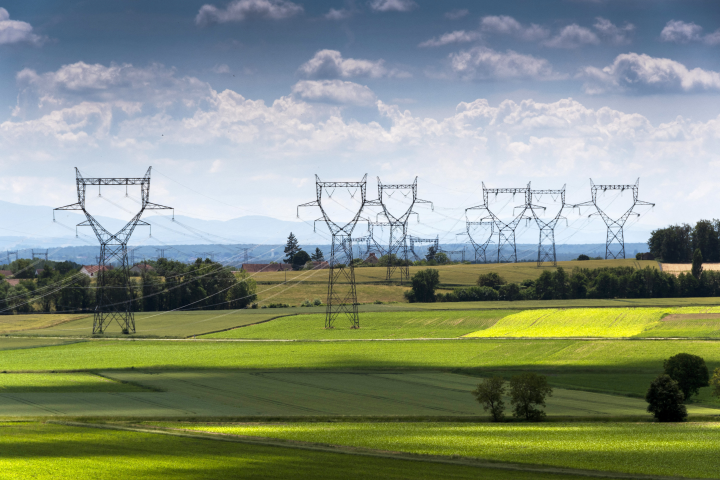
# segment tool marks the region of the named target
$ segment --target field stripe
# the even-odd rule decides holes
[[[437,455],[422,455],[409,453],[370,449],[359,447],[355,447],[290,440],[282,440],[265,437],[242,436],[211,433],[194,433],[180,429],[170,429],[127,426],[106,424],[56,421],[48,420],[43,423],[85,428],[93,428],[175,436],[187,438],[250,444],[355,455],[403,460],[421,461],[435,463],[440,463],[506,470],[556,474],[577,475],[598,478],[645,480],[679,480],[676,476],[665,476],[634,474],[555,467],[548,467],[539,465],[510,463],[489,461],[484,459],[464,458],[454,458]],[[683,480],[708,480],[696,478],[682,477]]]

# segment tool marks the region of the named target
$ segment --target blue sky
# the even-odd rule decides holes
[[[179,213],[200,218],[225,219],[251,214],[293,219],[296,204],[312,199],[315,173],[323,179],[359,179],[367,172],[373,193],[377,175],[385,182],[406,182],[419,175],[420,197],[432,199],[438,208],[422,218],[447,234],[464,216],[464,208],[481,203],[481,186],[523,186],[532,180],[534,188],[567,188],[568,203],[588,200],[590,176],[598,183],[633,183],[641,176],[640,198],[657,203],[655,210],[645,209],[627,239],[643,241],[651,229],[670,223],[717,217],[720,147],[720,8],[715,1],[690,0],[439,2],[412,0],[327,1],[239,0],[212,2],[74,1],[3,2],[0,6],[0,105],[1,192],[6,201],[38,205],[63,205],[74,200],[74,166],[89,176],[135,176],[153,164],[153,200],[174,205]],[[571,229],[559,236],[569,241],[603,241],[604,227],[598,218],[579,233]],[[532,239],[538,233],[527,227],[522,234]]]

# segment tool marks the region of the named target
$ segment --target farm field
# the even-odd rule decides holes
[[[85,314],[28,314],[26,315],[0,315],[0,334],[7,334],[30,329],[38,329],[61,325],[75,320],[93,317]]]
[[[692,337],[715,338],[720,337],[720,314],[714,313],[708,314],[671,314],[665,317],[653,327],[649,328],[637,335],[639,337],[661,338],[674,337]]]
[[[474,311],[434,311],[412,312],[378,312],[364,313],[361,318],[361,329],[349,329],[350,324],[343,317],[339,317],[333,329],[324,329],[325,314],[301,315],[280,318],[266,323],[206,335],[202,338],[294,339],[368,339],[401,338],[448,338],[457,337],[489,327],[505,316],[517,313],[513,310],[478,310]]]
[[[498,461],[648,475],[675,476],[697,478],[718,478],[717,458],[720,453],[720,423],[684,424],[676,425],[620,423],[517,424],[427,423],[302,423],[279,425],[206,425],[165,423],[158,426],[235,435],[243,435],[408,452],[429,455],[458,456]]]
[[[690,273],[692,268],[692,264],[690,263],[680,264],[662,263],[662,271],[676,275],[678,275],[681,273]],[[703,270],[716,271],[720,270],[720,264],[716,263],[703,263]]]
[[[27,478],[46,479],[71,478],[79,480],[90,479],[193,479],[275,479],[284,478],[357,479],[372,477],[392,479],[431,479],[436,478],[506,480],[579,480],[581,476],[518,471],[380,457],[352,455],[328,451],[290,448],[224,441],[210,438],[192,438],[153,433],[147,433],[29,422],[0,424],[0,478]]]
[[[0,396],[9,393],[21,392],[25,393],[64,392],[129,392],[145,391],[146,390],[133,384],[117,382],[103,376],[87,373],[8,373],[0,375]]]
[[[258,302],[260,306],[272,303],[284,303],[292,305],[299,305],[306,300],[320,299],[324,303],[327,297],[327,278],[323,277],[324,283],[293,284],[275,288],[268,285],[258,285]],[[410,286],[390,285],[357,284],[357,299],[359,303],[369,304],[378,301],[386,303],[394,302],[407,303],[403,293],[409,290]],[[439,289],[437,293],[445,293],[451,291]]]
[[[441,285],[452,286],[460,286],[475,285],[477,279],[480,274],[491,272],[497,272],[509,282],[520,282],[527,279],[537,279],[544,270],[555,271],[557,267],[549,266],[537,267],[535,262],[526,262],[522,263],[511,263],[467,264],[427,267],[409,267],[410,276],[428,267],[439,270]],[[569,271],[576,267],[593,269],[604,267],[631,266],[638,268],[652,267],[657,268],[659,264],[655,261],[639,261],[632,259],[619,259],[615,260],[565,261],[557,262],[557,266]],[[356,283],[385,283],[387,269],[383,267],[363,267],[355,269]],[[327,283],[328,270],[317,270],[315,271],[301,271],[287,272],[287,280],[302,280],[306,282],[314,282]],[[261,272],[253,274],[253,278],[258,282],[269,283],[280,283],[286,281],[285,272],[277,272],[265,273]]]

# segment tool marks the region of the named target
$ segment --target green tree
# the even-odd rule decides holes
[[[428,249],[425,257],[427,261],[430,261],[435,260],[435,257],[438,252],[438,248],[436,246],[432,245],[428,248]]]
[[[703,358],[695,355],[685,353],[681,353],[664,360],[664,373],[677,382],[679,387],[683,394],[685,399],[689,400],[692,395],[697,395],[700,388],[709,386],[709,372],[707,367]]]
[[[698,248],[696,248],[693,254],[692,263],[691,273],[696,279],[700,279],[703,269],[702,265],[703,261],[703,256],[701,250]]]
[[[450,259],[449,258],[446,253],[441,252],[437,252],[439,253],[436,253],[434,258],[435,262],[439,265],[445,265],[451,263]]]
[[[435,269],[426,269],[418,272],[411,278],[412,287],[410,291],[405,294],[406,298],[411,302],[435,302],[435,291],[440,282],[439,281],[439,271]]]
[[[691,261],[692,248],[691,235],[692,229],[688,224],[671,226],[664,229],[659,229],[652,232],[648,244],[650,248],[650,252],[657,258],[661,258],[664,262],[671,263],[686,263]]]
[[[511,378],[510,383],[510,391],[511,403],[513,406],[513,415],[518,418],[523,418],[530,421],[538,421],[545,417],[546,413],[537,406],[546,407],[545,398],[552,395],[552,389],[548,384],[546,376],[533,373],[522,373]]]
[[[285,257],[284,262],[289,264],[293,263],[293,259],[297,253],[301,250],[299,243],[297,239],[291,231],[287,241],[286,245],[284,249]]]
[[[293,270],[298,270],[303,268],[307,262],[311,261],[311,258],[309,254],[303,250],[299,250],[292,259]]]
[[[314,261],[318,261],[319,262],[324,261],[324,255],[322,251],[317,247],[316,248],[315,252],[311,255],[311,259]]]
[[[516,283],[510,283],[500,287],[498,291],[499,297],[501,300],[512,301],[521,300],[521,293],[520,286]]]
[[[493,272],[490,272],[485,274],[481,274],[476,282],[478,286],[483,287],[489,287],[494,289],[498,289],[502,285],[506,283],[505,279],[497,273]]]
[[[503,420],[504,416],[504,404],[502,397],[505,393],[505,383],[503,378],[499,376],[493,376],[480,382],[475,390],[471,392],[479,403],[483,406],[483,410],[487,412],[489,409],[492,420],[498,422]]]
[[[587,277],[583,273],[579,272],[576,273],[574,272],[570,279],[570,294],[571,298],[577,299],[581,299],[586,298],[587,290]]]
[[[256,290],[257,290],[257,286],[256,282],[249,273],[242,269],[236,276],[236,282],[227,292],[226,299],[229,303],[229,308],[236,309],[245,308],[257,299]]]
[[[710,384],[712,387],[712,395],[718,397],[720,397],[720,368],[716,368],[716,369],[710,382]]]
[[[586,261],[590,260],[590,258],[589,256],[584,254],[580,254],[577,258],[576,260],[581,261]]]
[[[552,273],[548,270],[544,270],[535,282],[535,294],[537,299],[542,300],[551,300],[554,296],[554,284],[555,284]]]
[[[718,225],[717,220],[713,221],[705,220],[699,220],[696,224],[691,233],[692,239],[692,248],[695,250],[699,249],[702,253],[703,258],[708,262],[714,263],[720,261],[720,239],[717,228]]]
[[[568,276],[565,271],[563,267],[558,267],[556,271],[553,274],[553,299],[565,299],[569,298],[570,289]]]
[[[677,382],[667,375],[664,374],[657,377],[651,384],[645,398],[648,404],[647,411],[655,416],[656,419],[661,422],[675,422],[684,421],[687,416],[687,412],[686,408],[683,404],[684,398],[683,394],[679,387]]]

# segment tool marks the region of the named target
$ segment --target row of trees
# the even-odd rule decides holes
[[[694,227],[687,224],[675,225],[653,231],[648,242],[650,252],[656,257],[667,263],[690,263],[694,250],[699,249],[706,262],[720,262],[720,220],[714,219],[712,220],[699,220]]]
[[[135,311],[161,311],[179,309],[232,309],[245,308],[256,300],[256,282],[244,271],[236,275],[220,264],[207,259],[203,261],[199,259],[190,265],[178,261],[160,259],[148,262],[153,268],[143,270],[139,278],[131,279],[131,291]],[[96,284],[88,277],[79,273],[79,268],[63,272],[63,267],[58,268],[48,261],[35,281],[28,279],[21,280],[18,285],[12,287],[6,282],[0,282],[0,312],[4,314],[25,313],[37,310],[45,312],[77,312],[93,310],[96,304]],[[121,270],[106,271],[107,298],[110,303],[126,301]]]

